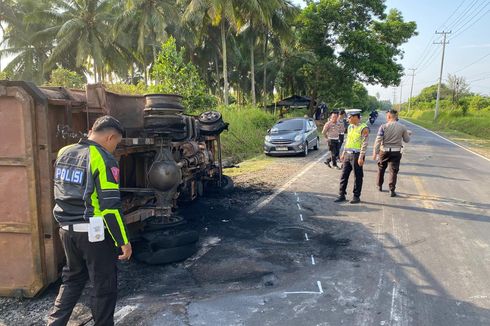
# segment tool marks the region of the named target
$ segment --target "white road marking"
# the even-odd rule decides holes
[[[300,202],[300,200],[298,196],[297,198],[297,202]]]
[[[301,206],[297,203],[297,206],[299,210],[301,210]]]
[[[278,189],[272,194],[265,199],[253,205],[255,207],[248,211],[249,214],[254,214],[267,205],[276,197],[284,191],[289,187],[302,176],[311,169],[317,164],[323,160],[324,160],[327,154],[324,154],[319,158],[315,161],[306,166],[306,167],[295,176],[287,182],[280,188]]]
[[[298,193],[294,192],[294,195],[297,196],[297,194]]]
[[[320,294],[324,292],[307,291],[296,291],[294,292],[283,292],[286,294]]]
[[[475,155],[488,161],[490,161],[490,159],[478,153],[477,153],[470,149],[457,143],[446,138],[432,131],[417,124],[411,122],[407,120],[403,119],[403,121],[415,126],[416,126],[428,132],[433,134],[442,139],[450,143],[467,151]]]
[[[306,241],[309,241],[308,235],[309,234],[305,233],[305,237]]]
[[[300,215],[300,220],[303,221],[305,221],[303,219],[303,215],[302,214],[298,214]]]
[[[123,307],[116,312],[114,314],[114,323],[117,324],[122,321],[125,317],[138,308],[139,305],[131,306],[132,305],[128,305]]]
[[[392,297],[390,315],[390,325],[394,325],[393,324],[394,319],[398,320],[398,319],[395,315],[395,297],[397,297],[397,294],[396,283],[394,283],[392,293]]]
[[[313,255],[311,255],[311,259],[312,265],[316,265],[315,259]]]
[[[321,282],[319,281],[317,281],[317,284],[319,289],[319,293],[324,293]]]

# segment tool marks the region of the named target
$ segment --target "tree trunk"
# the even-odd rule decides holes
[[[96,62],[94,57],[93,62],[93,67],[94,79],[94,83],[97,83],[97,75]]]
[[[266,106],[267,92],[267,53],[269,34],[268,36],[268,31],[266,30],[265,40],[264,51],[264,58],[263,77],[263,95],[262,93],[263,99],[263,104],[264,108]]]
[[[252,105],[256,107],[256,101],[255,82],[255,76],[254,57],[254,47],[255,43],[253,31],[252,26],[252,22],[250,22],[252,35],[251,36],[250,52],[251,60],[251,89]]]
[[[146,58],[144,52],[143,54],[143,64],[144,74],[144,78],[145,86],[148,86],[148,75],[146,63]]]
[[[219,65],[218,55],[217,52],[215,56],[215,60],[216,78],[216,84],[218,85],[217,90],[218,94],[216,94],[220,97],[221,97],[221,93],[219,89],[220,81]]]
[[[224,100],[224,104],[227,105],[229,104],[228,97],[228,86],[227,65],[227,56],[226,39],[225,22],[224,15],[222,15],[221,22],[221,35],[222,43],[223,63],[223,67],[224,89],[223,93],[224,92],[223,96]]]

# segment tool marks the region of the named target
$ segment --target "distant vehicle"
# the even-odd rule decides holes
[[[318,150],[320,139],[318,135],[316,125],[313,119],[309,118],[291,118],[289,119],[283,119],[278,122],[270,129],[265,137],[264,146],[264,153],[267,155],[283,155],[300,154],[303,156],[307,156],[310,149]]]

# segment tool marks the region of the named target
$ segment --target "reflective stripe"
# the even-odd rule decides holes
[[[90,166],[92,175],[95,175],[98,171],[98,175],[101,191],[114,190],[119,191],[119,186],[117,183],[109,182],[107,179],[107,173],[106,164],[101,154],[95,145],[90,145]],[[94,209],[93,216],[103,216],[106,227],[112,238],[116,241],[114,235],[112,234],[110,226],[106,218],[106,215],[113,214],[119,227],[124,244],[128,243],[128,239],[126,233],[123,221],[120,213],[118,209],[106,209],[102,211],[101,210],[96,184],[95,183],[93,192],[91,195],[92,205]]]

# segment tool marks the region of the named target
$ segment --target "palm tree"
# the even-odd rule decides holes
[[[3,69],[11,74],[13,78],[34,81],[39,83],[43,82],[46,76],[43,66],[47,59],[47,55],[52,44],[52,38],[47,37],[38,33],[39,30],[46,28],[49,23],[48,21],[37,22],[29,20],[31,13],[45,10],[46,4],[29,1],[20,1],[0,4],[0,9],[3,13],[0,17],[1,22],[6,24],[5,29],[2,25],[3,39],[0,44],[3,48],[0,52],[0,56],[12,56],[13,58],[10,63]]]
[[[53,0],[53,6],[44,13],[46,17],[50,17],[57,22],[54,26],[43,31],[49,33],[56,30],[56,44],[46,64],[49,68],[55,66],[56,63],[62,61],[64,57],[75,49],[75,58],[76,66],[92,65],[94,80],[95,82],[105,79],[104,66],[110,53],[112,57],[121,55],[120,51],[114,44],[109,37],[109,33],[114,17],[112,13],[113,1],[109,0],[74,0],[70,1],[58,0]]]
[[[228,105],[229,101],[228,100],[228,75],[227,52],[227,40],[226,42],[227,26],[236,27],[235,4],[233,0],[188,0],[186,8],[183,17],[184,21],[189,21],[200,22],[201,27],[205,22],[210,22],[214,26],[219,26],[220,30],[221,42],[223,74],[224,83],[223,92],[224,104]]]
[[[146,85],[148,82],[148,74],[147,69],[149,56],[147,52],[149,46],[151,49],[151,54],[152,62],[156,61],[157,49],[162,42],[166,40],[166,30],[169,24],[173,24],[178,21],[179,11],[175,1],[169,0],[125,0],[125,8],[122,14],[118,19],[116,26],[116,35],[124,34],[128,32],[135,36],[137,45],[136,49],[138,53],[137,56],[142,62]]]

